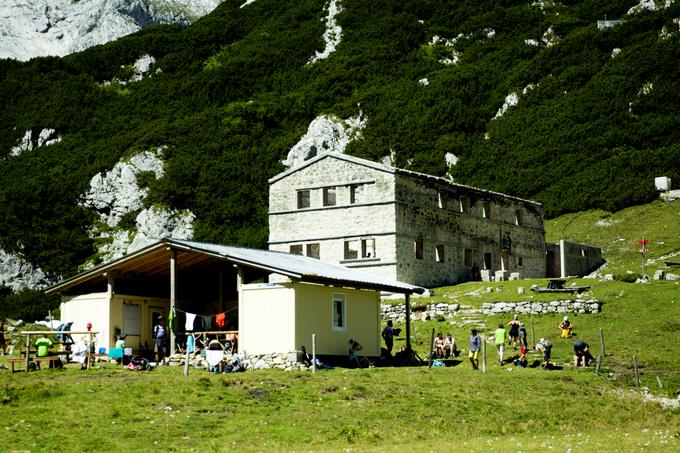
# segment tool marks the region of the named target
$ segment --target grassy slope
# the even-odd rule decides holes
[[[52,451],[69,444],[76,452],[95,448],[105,451],[217,451],[237,448],[243,450],[404,450],[466,451],[511,450],[536,451],[554,448],[575,451],[648,449],[652,451],[676,451],[680,446],[680,411],[663,409],[656,403],[641,403],[640,392],[629,393],[633,388],[632,355],[637,354],[643,384],[659,395],[674,396],[680,389],[680,372],[674,347],[680,326],[680,285],[665,280],[647,285],[590,280],[592,296],[605,302],[602,314],[574,317],[576,336],[590,343],[596,355],[599,351],[599,328],[604,330],[606,341],[605,372],[598,376],[591,370],[574,369],[567,365],[571,357],[570,342],[557,339],[559,315],[534,316],[535,337],[546,336],[555,341],[554,363],[564,369],[546,372],[536,368],[519,369],[491,365],[487,375],[472,371],[465,360],[450,368],[378,368],[366,370],[335,369],[314,374],[273,370],[218,376],[194,369],[186,379],[179,368],[164,368],[146,374],[110,368],[83,372],[74,369],[12,374],[0,371],[0,402],[3,416],[0,422],[7,448],[36,451]],[[502,291],[489,293],[483,289],[489,284],[468,284],[438,289],[433,300],[455,301],[479,307],[485,301],[518,299],[516,286],[529,286],[532,281],[493,284]],[[432,328],[453,332],[460,347],[467,348],[467,329],[446,322],[415,322],[416,348],[424,357]],[[662,219],[671,205],[655,205],[638,210],[654,209],[655,214],[644,218]],[[639,216],[627,210],[611,217],[635,219]],[[587,224],[586,218],[598,219],[585,212],[577,220]],[[670,251],[679,242],[671,237],[667,242]],[[656,388],[656,377],[665,385],[663,389]],[[581,229],[573,221],[568,231]],[[490,326],[500,318],[487,317]],[[490,347],[490,365],[495,353]],[[612,267],[621,264],[612,258]],[[626,220],[617,225],[624,229]]]

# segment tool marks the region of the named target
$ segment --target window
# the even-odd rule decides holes
[[[352,204],[356,204],[358,196],[359,186],[355,185],[352,185],[349,187],[350,191],[350,198],[349,203]]]
[[[310,208],[310,190],[299,190],[297,193],[297,205],[298,209]]]
[[[460,206],[460,212],[463,213],[468,212],[470,207],[470,198],[466,196],[462,196],[459,198]]]
[[[424,255],[423,250],[423,240],[421,239],[416,239],[414,243],[414,248],[415,258],[418,259],[422,260]]]
[[[320,244],[318,243],[308,243],[310,244],[306,244],[306,255],[311,258],[320,259]]]
[[[140,324],[141,314],[140,305],[136,304],[123,304],[123,334],[137,336],[141,335],[141,329]]]
[[[336,205],[336,188],[334,187],[323,188],[323,205],[326,206],[332,206]]]
[[[290,245],[289,252],[290,254],[297,255],[303,255],[303,248],[302,244],[297,244],[293,245]]]
[[[518,258],[517,256],[517,266],[519,267],[523,267],[523,257],[519,256]]]
[[[441,263],[445,262],[445,247],[442,243],[441,245],[437,245],[435,249],[436,261]]]
[[[588,249],[584,248],[581,248],[581,256],[584,257],[588,257]]]
[[[464,265],[468,267],[472,267],[473,259],[473,253],[472,249],[465,249],[464,252]]]
[[[344,241],[344,259],[357,259],[359,251],[359,241],[355,240],[350,241]]]
[[[515,224],[518,225],[522,225],[523,223],[523,211],[521,210],[516,210],[515,213]]]
[[[443,192],[438,192],[438,207],[441,209],[446,209],[447,207],[447,203],[446,194]]]
[[[375,239],[361,239],[361,254],[362,258],[370,258],[375,257]]]
[[[490,270],[492,266],[492,255],[490,252],[486,252],[485,254],[484,252],[484,269]]]
[[[346,331],[345,312],[346,298],[344,294],[334,293],[332,297],[332,330],[337,331]]]
[[[490,202],[483,202],[482,209],[482,217],[485,218],[491,218],[491,206]]]

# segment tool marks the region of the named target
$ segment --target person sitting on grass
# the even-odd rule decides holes
[[[444,350],[446,358],[451,357],[457,357],[458,353],[456,345],[455,340],[450,333],[446,333],[448,334],[444,340]]]
[[[538,341],[540,342],[536,344],[535,349],[539,351],[543,354],[544,363],[543,364],[543,369],[547,370],[550,369],[550,358],[551,354],[552,344],[549,340],[542,338]]]
[[[571,336],[571,334],[573,327],[568,317],[569,316],[564,316],[563,320],[559,325],[559,327],[561,331],[561,339],[565,339]]]
[[[504,346],[507,339],[507,331],[506,331],[503,323],[499,321],[498,328],[495,332],[495,345],[497,349],[498,354],[497,363],[501,366],[503,365],[504,357]]]
[[[574,366],[577,367],[580,365],[587,368],[589,362],[593,359],[593,358],[589,351],[589,345],[583,341],[577,340],[573,343],[574,357]]]
[[[433,344],[433,353],[434,357],[444,357],[445,353],[445,344],[444,340],[443,335],[440,331],[435,338]]]

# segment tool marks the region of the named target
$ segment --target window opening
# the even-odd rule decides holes
[[[491,218],[491,204],[488,202],[484,202],[482,206],[482,214],[483,218]]]
[[[338,331],[342,331],[346,330],[345,316],[346,304],[346,295],[338,293],[334,293],[332,297],[332,330]]]
[[[298,209],[310,208],[310,190],[299,190],[297,193],[297,205]]]
[[[421,239],[416,239],[414,243],[414,246],[415,258],[418,259],[422,260],[423,258],[424,253],[423,248],[423,240]]]
[[[523,225],[523,211],[521,210],[516,210],[515,213],[515,224],[518,225]]]
[[[310,244],[306,244],[306,255],[311,258],[320,259],[320,244],[318,243],[308,243]]]
[[[332,206],[336,205],[336,188],[334,187],[328,187],[323,189],[323,205],[326,206]]]
[[[297,244],[293,245],[290,245],[289,249],[289,253],[295,255],[303,255],[303,248],[302,244]]]
[[[473,259],[473,253],[472,249],[465,249],[464,252],[464,265],[468,267],[472,267]]]
[[[462,196],[459,198],[460,204],[460,211],[461,213],[465,213],[469,211],[470,203],[470,198],[466,196]]]
[[[445,246],[442,244],[438,245],[437,245],[435,250],[436,260],[437,262],[444,263],[445,261]]]
[[[361,243],[362,258],[370,258],[375,257],[375,239],[363,239],[362,238]]]
[[[359,250],[359,244],[357,240],[350,241],[344,241],[344,259],[357,259]]]

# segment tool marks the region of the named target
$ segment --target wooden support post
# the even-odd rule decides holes
[[[170,252],[170,311],[174,313],[176,305],[176,271],[177,253],[175,249],[171,247]],[[169,356],[173,355],[175,351],[175,346],[176,340],[175,336],[174,327],[168,324],[167,327],[170,332],[170,343]],[[173,324],[175,321],[173,317]]]
[[[432,329],[430,347],[430,352],[428,356],[428,368],[432,367],[433,358],[434,340],[435,332],[435,328],[433,327]]]
[[[87,354],[86,358],[87,362],[86,369],[90,370],[90,366],[92,358],[93,339],[92,332],[89,332],[88,337],[89,335],[89,340],[87,349]]]
[[[26,334],[26,356],[25,367],[27,373],[29,371],[30,353],[30,334]]]
[[[605,356],[605,349],[604,336],[602,328],[599,329],[600,340],[601,350],[601,354],[604,359]]]
[[[190,355],[188,345],[185,347],[186,351],[185,360],[184,372],[184,376],[188,376],[189,374],[189,361]]]
[[[595,371],[597,376],[598,375],[599,377],[600,365],[601,367],[602,356],[600,355],[598,355],[596,361],[596,366]]]
[[[312,372],[316,374],[316,334],[312,334]]]
[[[406,324],[406,346],[407,350],[411,351],[411,321],[410,298],[410,294],[406,293],[405,296],[405,314],[406,320],[405,318]]]
[[[633,364],[635,379],[636,386],[638,387],[640,386],[640,382],[637,365],[636,356],[637,355],[633,355]]]
[[[480,344],[482,359],[482,373],[486,373],[487,369],[486,364],[486,340],[485,336],[481,335],[480,338],[481,339]]]

